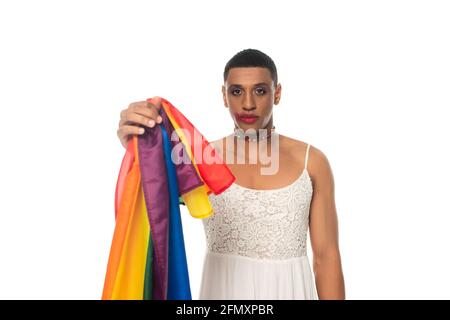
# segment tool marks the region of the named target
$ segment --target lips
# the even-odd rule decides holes
[[[245,123],[250,124],[256,122],[259,117],[257,115],[247,114],[237,114],[236,116],[237,120]]]

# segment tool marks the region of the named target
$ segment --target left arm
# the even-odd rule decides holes
[[[310,235],[313,254],[313,268],[315,276],[315,281],[319,299],[325,299],[338,300],[345,299],[345,288],[340,255],[338,237],[338,222],[335,203],[334,190],[334,181],[332,171],[327,158],[320,150],[311,146],[309,165],[314,188],[310,211]]]

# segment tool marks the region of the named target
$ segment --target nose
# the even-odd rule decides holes
[[[249,111],[254,110],[256,107],[253,100],[252,94],[245,94],[244,102],[243,107],[244,110]]]
[[[246,111],[251,111],[257,108],[255,107],[248,107],[244,106],[243,109]]]

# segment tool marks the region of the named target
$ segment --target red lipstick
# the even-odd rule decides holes
[[[256,122],[259,117],[257,115],[251,114],[246,114],[242,113],[244,114],[236,114],[236,118],[237,120],[248,124],[252,124],[252,123]]]

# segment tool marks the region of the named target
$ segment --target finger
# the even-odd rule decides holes
[[[157,123],[161,123],[163,119],[162,118],[159,114],[162,107],[161,98],[162,97],[156,96],[150,99],[147,99],[147,105],[152,108],[154,108],[157,110],[158,114],[156,118],[156,121]]]
[[[162,105],[161,101],[161,97],[157,96],[152,97],[154,98],[147,99],[147,103],[153,104],[157,109],[159,111],[161,109]]]
[[[157,121],[159,115],[153,106],[150,110],[145,106],[135,106],[122,115],[119,123],[119,127],[123,125],[138,124],[153,127]]]
[[[124,111],[126,112],[121,113],[121,117],[125,117],[130,113],[136,113],[140,114],[144,116],[150,117],[154,114],[152,110],[153,109],[155,109],[155,107],[150,107],[145,100],[144,102],[133,103]]]
[[[160,115],[159,116],[159,112],[158,107],[151,103],[145,102],[138,104],[134,105],[131,109],[127,114],[127,116],[132,113],[135,113],[140,115],[145,116],[156,121],[157,123],[161,123],[162,119]]]
[[[129,135],[140,135],[144,133],[145,131],[145,129],[141,127],[128,125],[122,125],[118,130],[118,136],[122,139],[128,136]]]
[[[141,125],[149,127],[154,127],[156,122],[154,118],[141,115],[137,113],[129,113],[126,117],[125,119],[121,119],[119,123],[119,127],[123,125]]]

